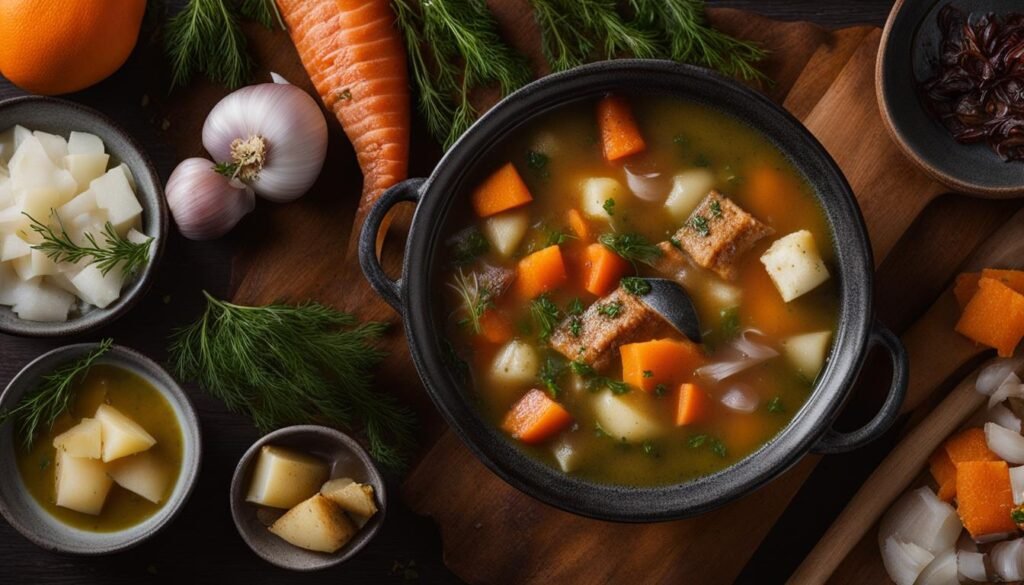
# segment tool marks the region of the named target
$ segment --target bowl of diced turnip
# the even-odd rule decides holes
[[[300,571],[319,570],[342,563],[355,555],[372,540],[383,524],[386,505],[384,480],[368,453],[352,438],[334,429],[313,424],[282,428],[261,438],[244,454],[236,468],[231,487],[230,502],[234,521],[241,537],[259,557],[279,567]]]
[[[167,226],[167,212],[159,176],[143,150],[125,131],[104,115],[74,102],[30,95],[0,102],[0,332],[23,336],[50,337],[79,334],[99,328],[127,312],[148,289],[163,248]]]
[[[198,479],[202,447],[198,417],[186,393],[160,365],[135,351],[105,342],[67,345],[45,353],[24,367],[0,395],[0,412],[14,413],[0,425],[0,513],[11,526],[39,547],[56,552],[81,555],[111,554],[134,547],[158,534],[182,511]],[[37,408],[44,401],[63,403],[53,420],[48,420],[52,410]],[[34,415],[39,424],[27,429]]]

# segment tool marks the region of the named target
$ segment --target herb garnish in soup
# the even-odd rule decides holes
[[[469,204],[449,222],[444,269],[447,336],[483,415],[525,452],[565,472],[601,482],[634,485],[672,484],[717,471],[753,452],[783,428],[806,400],[829,354],[838,310],[838,291],[827,267],[834,262],[833,243],[825,216],[808,183],[766,138],[733,118],[706,106],[665,97],[607,97],[595,102],[578,102],[538,117],[510,136],[486,160],[481,180],[469,186]],[[694,301],[703,332],[701,343],[686,338],[643,301],[652,288],[643,276],[676,280]]]

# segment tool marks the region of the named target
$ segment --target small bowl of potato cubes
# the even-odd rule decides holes
[[[230,502],[234,521],[242,538],[258,556],[279,567],[301,571],[319,570],[342,563],[356,554],[373,539],[383,523],[386,501],[384,481],[367,452],[352,438],[336,430],[324,426],[303,425],[283,428],[266,435],[249,448],[236,467],[231,487]]]
[[[167,212],[159,176],[143,151],[123,129],[101,114],[74,102],[30,95],[0,102],[0,332],[31,337],[51,337],[86,333],[112,321],[132,307],[150,285],[164,243],[167,226]]]

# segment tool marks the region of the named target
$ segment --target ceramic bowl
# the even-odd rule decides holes
[[[446,154],[428,179],[411,179],[388,190],[376,203],[364,224],[359,249],[363,270],[374,289],[403,316],[406,335],[415,365],[435,405],[467,445],[492,471],[523,492],[564,510],[601,519],[634,522],[665,520],[700,514],[749,493],[786,470],[809,451],[836,453],[860,447],[886,430],[897,415],[906,388],[907,358],[898,338],[874,320],[873,307],[873,259],[861,213],[842,172],[817,140],[791,115],[757,91],[708,70],[666,61],[616,60],[588,65],[537,80],[501,101],[478,120]],[[479,412],[472,394],[446,358],[445,324],[447,317],[439,294],[444,288],[437,265],[443,258],[448,213],[465,204],[466,187],[482,180],[483,160],[507,135],[532,118],[582,100],[594,100],[609,93],[629,95],[664,95],[708,105],[745,123],[771,141],[813,186],[837,245],[835,270],[841,300],[831,358],[817,380],[813,393],[785,429],[757,451],[724,470],[694,480],[673,485],[639,487],[598,483],[564,473],[527,455]],[[831,428],[857,377],[869,349],[876,345],[891,356],[894,374],[886,401],[871,422],[853,433],[840,433]],[[375,253],[375,239],[387,211],[402,200],[418,203],[406,245],[401,279],[394,281],[382,270]]]
[[[159,175],[143,150],[130,135],[113,121],[97,111],[70,101],[40,96],[23,96],[0,102],[0,130],[19,124],[27,128],[66,136],[72,131],[90,132],[101,138],[110,157],[108,168],[123,162],[130,168],[136,184],[136,195],[143,209],[142,232],[155,238],[152,246],[151,260],[136,278],[125,286],[119,299],[104,309],[93,309],[86,313],[72,317],[67,322],[47,323],[22,320],[6,306],[0,306],[0,332],[27,337],[57,337],[83,334],[108,324],[123,315],[136,304],[150,287],[162,255],[168,230],[168,212]]]
[[[102,533],[85,531],[63,523],[46,512],[26,489],[15,461],[15,449],[21,449],[21,443],[15,439],[11,423],[0,426],[0,511],[7,522],[32,542],[47,550],[83,555],[102,555],[126,550],[151,538],[168,525],[184,506],[197,480],[202,450],[198,417],[187,395],[172,377],[156,363],[131,349],[115,345],[95,363],[114,365],[128,370],[146,380],[165,397],[175,413],[182,431],[182,465],[175,485],[166,503],[154,514],[139,524],[122,530]],[[41,378],[60,366],[80,358],[97,348],[97,343],[86,343],[61,347],[42,355],[23,368],[8,385],[0,397],[0,410],[13,408],[25,392],[35,387]]]
[[[384,480],[368,453],[351,437],[334,429],[313,425],[299,425],[280,429],[266,435],[253,444],[242,457],[235,470],[230,491],[230,503],[233,519],[241,537],[258,556],[279,567],[299,571],[313,571],[337,565],[353,557],[373,539],[383,524],[387,505]],[[264,445],[278,446],[318,456],[330,464],[332,478],[349,477],[358,482],[373,486],[379,510],[342,549],[330,554],[310,551],[293,546],[268,530],[268,524],[283,512],[260,507],[245,500],[259,452]]]
[[[884,124],[899,148],[920,168],[931,177],[956,191],[989,198],[1007,198],[1024,196],[1024,162],[1004,162],[987,144],[966,145],[958,143],[941,123],[927,113],[917,91],[917,80],[927,79],[935,72],[942,35],[936,20],[939,11],[949,0],[897,0],[885,26],[879,49],[875,72],[877,100]],[[1006,12],[1013,3],[1002,0],[959,0],[954,4],[966,13]]]

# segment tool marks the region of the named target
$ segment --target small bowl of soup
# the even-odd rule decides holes
[[[198,418],[185,392],[159,365],[133,350],[112,344],[103,352],[100,344],[90,343],[61,347],[41,356],[23,368],[0,396],[0,409],[13,410],[44,389],[51,389],[53,375],[69,381],[61,395],[46,392],[47,397],[62,396],[66,405],[50,425],[46,416],[29,438],[24,419],[15,415],[0,428],[0,468],[0,512],[11,525],[30,540],[46,550],[85,555],[107,554],[125,550],[153,537],[181,511],[191,492],[198,475],[201,447]],[[78,368],[77,374],[67,378],[70,368]],[[86,358],[96,356],[88,365]]]
[[[824,149],[797,120],[759,93],[707,70],[660,61],[621,60],[586,66],[541,79],[496,105],[450,149],[428,180],[409,180],[386,193],[366,221],[360,249],[364,272],[381,295],[403,314],[414,361],[432,398],[454,429],[492,470],[526,493],[571,512],[609,520],[648,521],[691,516],[746,494],[783,471],[809,451],[834,452],[856,448],[885,430],[895,417],[906,386],[906,357],[897,339],[873,319],[873,259],[861,215],[846,180]],[[891,354],[895,373],[887,400],[873,420],[855,433],[841,434],[831,428],[870,347],[879,345]],[[373,246],[383,214],[398,201],[417,201],[401,280],[391,281],[378,267]]]

